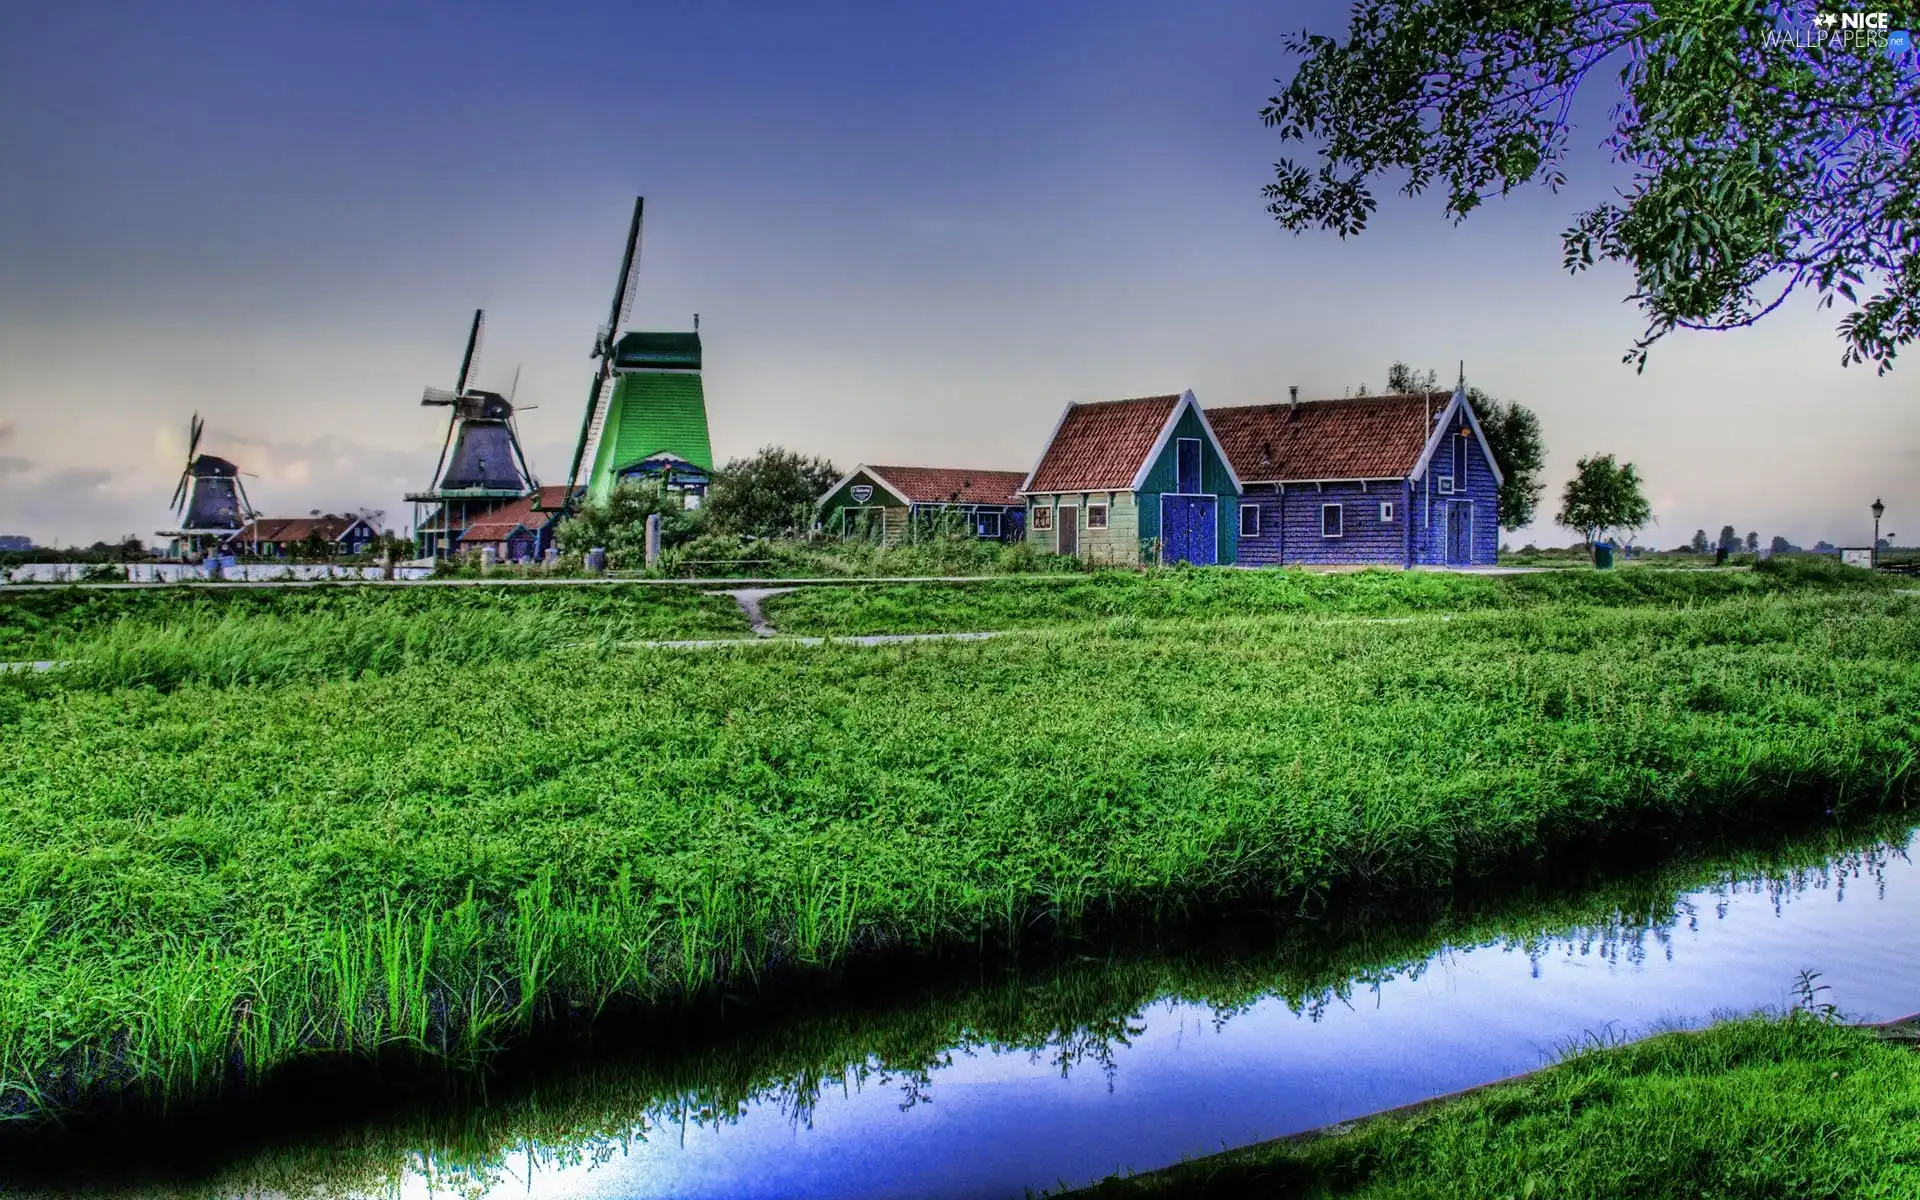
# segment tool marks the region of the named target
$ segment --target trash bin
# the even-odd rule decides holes
[[[1610,569],[1613,564],[1613,546],[1606,544],[1602,544],[1595,547],[1594,564],[1597,569]]]
[[[606,554],[604,548],[598,547],[588,549],[585,559],[585,568],[590,573],[603,573],[606,569]]]

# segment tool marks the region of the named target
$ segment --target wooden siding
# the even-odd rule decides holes
[[[1403,480],[1286,485],[1281,497],[1284,562],[1289,565],[1407,566],[1408,560],[1409,505],[1407,485]],[[1323,535],[1322,508],[1329,503],[1342,505],[1342,536],[1333,539]],[[1391,522],[1380,521],[1381,502],[1395,505]]]
[[[1119,565],[1137,565],[1141,560],[1139,526],[1140,510],[1133,492],[1113,492],[1066,493],[1029,497],[1026,525],[1026,539],[1038,551],[1052,553],[1058,552],[1059,509],[1062,504],[1076,506],[1079,548],[1078,557],[1086,561]],[[1109,522],[1107,529],[1092,529],[1087,522],[1087,508],[1090,503],[1109,503]],[[1050,506],[1054,511],[1053,527],[1043,530],[1035,528],[1033,509]]]
[[[1143,557],[1152,554],[1151,546],[1160,536],[1160,495],[1176,490],[1177,448],[1180,438],[1199,439],[1201,446],[1201,494],[1218,496],[1216,530],[1216,563],[1226,565],[1236,562],[1239,496],[1225,462],[1216,451],[1199,411],[1190,409],[1183,412],[1162,452],[1151,466],[1136,497],[1140,551]]]
[[[1413,480],[1410,510],[1413,516],[1413,562],[1424,565],[1446,565],[1447,557],[1445,504],[1451,500],[1470,500],[1473,505],[1473,526],[1470,565],[1494,565],[1498,548],[1498,487],[1491,464],[1481,450],[1479,440],[1469,433],[1466,438],[1468,471],[1464,487],[1456,480],[1454,493],[1443,496],[1438,492],[1437,477],[1453,473],[1451,442],[1467,427],[1464,412],[1453,417],[1446,436],[1421,479]]]

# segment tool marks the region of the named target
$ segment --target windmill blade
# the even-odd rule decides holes
[[[190,462],[194,458],[204,430],[204,422],[195,412],[190,419],[190,434],[187,458]]]
[[[189,473],[183,470],[169,507],[177,513],[180,511],[189,485]]]
[[[516,364],[512,382],[509,393],[507,397],[508,404],[511,406],[517,393],[517,387],[523,364]]]
[[[476,308],[466,349],[455,390],[456,394],[464,394],[478,357],[484,318],[484,310]]]
[[[637,288],[641,230],[643,219],[644,197],[636,197],[635,205],[618,278],[609,313],[604,353],[609,354],[630,313]]]
[[[430,386],[424,389],[421,406],[450,406],[457,404],[457,394],[451,391]]]
[[[573,500],[573,491],[588,443],[594,432],[595,420],[610,372],[611,358],[602,358],[600,368],[594,372],[579,436],[567,479],[567,489],[562,503],[570,508]]]

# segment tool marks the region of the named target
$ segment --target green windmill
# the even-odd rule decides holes
[[[647,480],[681,497],[686,507],[697,507],[710,481],[713,465],[701,372],[701,346],[696,313],[693,332],[621,332],[631,309],[637,286],[644,197],[637,198],[608,319],[599,329],[591,355],[597,362],[569,479],[569,497],[582,482],[587,501],[603,500],[621,480]]]

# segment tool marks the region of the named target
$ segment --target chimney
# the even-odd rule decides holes
[[[1297,416],[1298,394],[1299,389],[1298,385],[1289,385],[1289,419],[1293,421]]]
[[[699,329],[699,314],[696,312],[693,316],[693,330],[697,333]]]

